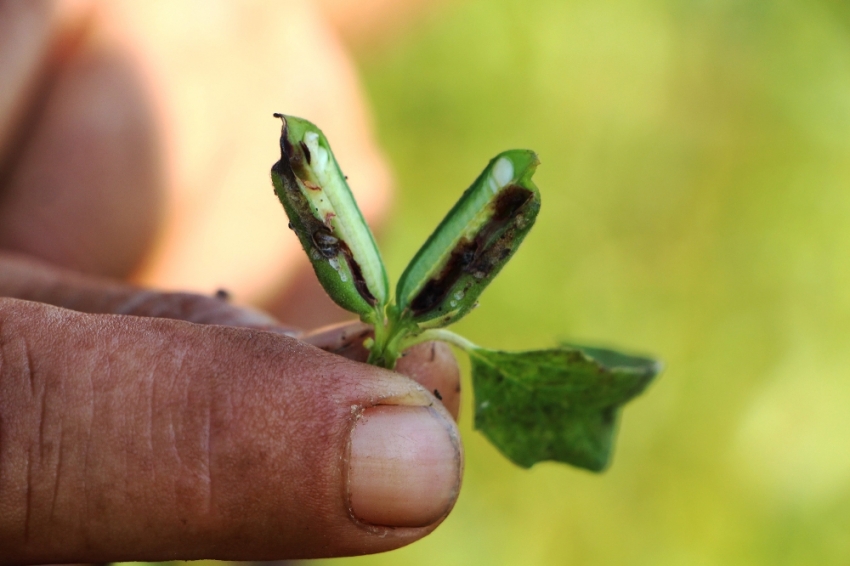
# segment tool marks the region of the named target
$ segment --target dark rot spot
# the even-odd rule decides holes
[[[494,212],[491,221],[504,222],[514,217],[522,206],[526,204],[533,196],[532,192],[518,185],[511,185],[500,191],[493,206]]]
[[[310,162],[310,158],[309,151],[303,143],[299,142],[299,146],[298,150],[291,142],[288,135],[288,124],[284,121],[284,126],[282,130],[280,141],[281,156],[281,160],[285,160],[294,174],[300,178],[307,178],[304,161]],[[275,117],[283,118],[282,115],[276,114]]]
[[[291,143],[288,136],[288,127],[284,127],[280,142],[282,155],[287,161],[293,169],[300,167],[301,163],[301,156],[300,152],[296,152],[294,147]]]
[[[304,155],[307,163],[311,165],[311,154],[307,145],[302,141],[299,144]]]
[[[312,235],[313,244],[318,251],[325,257],[330,259],[336,257],[340,251],[340,240],[334,236],[323,226],[322,227],[314,231]]]
[[[521,216],[526,206],[533,198],[533,193],[525,188],[512,184],[499,193],[492,205],[493,214],[471,241],[467,239],[460,241],[453,251],[440,274],[428,281],[409,304],[414,316],[419,317],[444,305],[447,296],[464,275],[470,275],[480,281],[487,279],[510,257]],[[471,287],[468,283],[464,288],[464,294]]]
[[[467,270],[476,258],[476,242],[462,241],[452,252],[450,257],[443,270],[438,276],[428,281],[422,289],[410,303],[411,311],[417,316],[431,311],[436,307],[443,303],[446,296],[455,284]]]
[[[374,306],[377,302],[374,296],[368,288],[360,267],[350,254],[344,255],[351,271],[355,287],[360,295],[371,305]]]
[[[377,300],[368,288],[359,263],[353,258],[353,254],[348,246],[342,241],[338,241],[339,249],[342,253],[349,267],[356,290],[366,302],[373,306],[377,304]]]

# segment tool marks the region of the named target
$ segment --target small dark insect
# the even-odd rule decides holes
[[[293,224],[290,221],[288,224],[288,229],[293,230],[294,230]]]
[[[217,299],[224,301],[229,301],[231,297],[231,295],[226,289],[220,288],[215,292],[214,297]]]
[[[337,256],[340,248],[339,244],[339,240],[323,227],[313,232],[312,239],[315,247],[323,256],[330,259]]]
[[[437,399],[442,401],[443,399],[443,398],[440,393],[436,388],[433,393],[434,393],[434,395]]]

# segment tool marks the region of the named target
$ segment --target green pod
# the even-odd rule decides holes
[[[403,319],[412,320],[422,329],[447,326],[461,318],[474,307],[480,294],[508,261],[531,228],[540,208],[540,195],[531,178],[539,162],[535,153],[529,150],[509,150],[495,157],[460,199],[414,257],[399,280],[396,293],[398,313]]]
[[[389,286],[386,272],[374,239],[357,205],[324,135],[314,124],[299,118],[275,114],[283,123],[280,141],[281,159],[272,166],[271,174],[275,191],[289,218],[291,227],[297,235],[314,268],[316,275],[330,297],[342,308],[358,314],[369,322],[383,321],[383,312],[389,297]]]

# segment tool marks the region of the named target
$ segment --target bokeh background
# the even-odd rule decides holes
[[[850,563],[850,157],[850,7],[834,0],[455,0],[431,8],[408,20],[401,32],[350,42],[377,126],[378,137],[394,171],[398,194],[381,239],[392,278],[400,274],[407,260],[490,157],[512,146],[536,149],[542,160],[536,179],[544,199],[538,223],[521,250],[457,330],[479,344],[504,349],[541,348],[563,338],[659,355],[668,368],[648,392],[625,409],[612,468],[600,477],[557,464],[541,464],[528,471],[515,468],[472,430],[469,397],[460,418],[467,452],[466,480],[454,514],[428,539],[390,554],[327,562],[362,566],[376,564],[789,565]]]
[[[551,344],[556,337],[612,344],[661,356],[668,368],[654,386],[624,411],[613,467],[601,477],[550,463],[525,471],[513,467],[470,428],[470,409],[462,420],[468,462],[464,488],[455,512],[434,535],[412,547],[383,556],[351,560],[349,564],[664,564],[850,564],[850,11],[845,3],[812,1],[586,0],[470,0],[450,6],[388,49],[363,53],[359,59],[383,143],[403,189],[385,244],[392,273],[399,273],[413,250],[491,155],[507,147],[533,147],[543,160],[536,177],[544,198],[539,222],[522,249],[458,330],[481,344],[516,350]]]

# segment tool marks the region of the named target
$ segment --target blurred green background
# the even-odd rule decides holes
[[[601,476],[550,463],[525,471],[512,465],[471,428],[471,399],[466,399],[461,420],[467,456],[465,483],[455,511],[433,535],[407,548],[383,555],[327,562],[356,565],[716,565],[850,564],[850,153],[850,6],[836,0],[464,0],[438,12],[386,48],[360,50],[359,62],[378,123],[379,135],[395,169],[400,190],[396,213],[383,243],[393,279],[489,158],[509,147],[535,148],[542,160],[536,179],[544,197],[541,216],[522,249],[482,298],[481,307],[456,328],[478,344],[501,349],[540,348],[562,339],[611,345],[662,357],[668,369],[647,393],[625,408],[612,468]]]
[[[585,565],[850,564],[850,139],[850,11],[845,3],[807,1],[616,0],[471,0],[442,11],[389,48],[360,53],[360,64],[377,119],[381,142],[391,158],[401,190],[395,218],[384,242],[392,277],[397,277],[414,251],[492,155],[508,147],[536,149],[543,162],[535,177],[544,197],[539,222],[520,251],[457,330],[482,345],[507,349],[544,347],[564,338],[652,353],[664,359],[668,369],[648,392],[625,409],[612,468],[601,477],[552,463],[521,471],[498,454],[471,426],[470,398],[461,419],[468,459],[464,487],[454,513],[432,536],[404,550],[334,564],[580,564]]]

